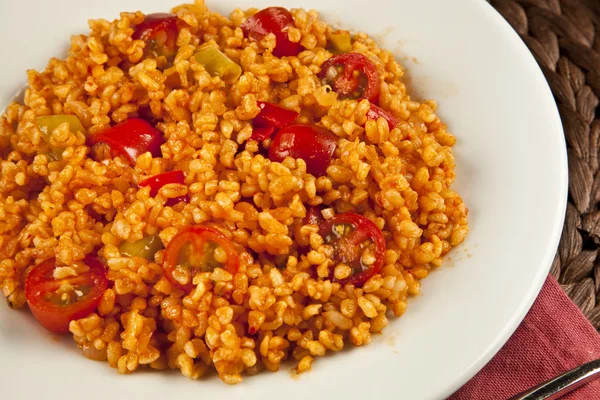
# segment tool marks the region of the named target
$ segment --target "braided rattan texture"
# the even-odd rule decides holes
[[[562,119],[568,150],[569,180],[569,201],[561,241],[550,273],[558,279],[565,291],[589,319],[596,328],[600,330],[600,112],[599,99],[600,93],[600,0],[492,0],[491,4],[498,10],[519,34],[537,60],[554,94]]]

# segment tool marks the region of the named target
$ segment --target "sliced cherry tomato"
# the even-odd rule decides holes
[[[164,56],[171,59],[176,53],[176,42],[178,34],[178,19],[176,15],[164,13],[153,13],[145,16],[144,21],[135,28],[132,39],[146,41],[146,54],[154,56]]]
[[[346,53],[333,56],[322,64],[321,70],[319,77],[326,80],[333,88],[335,92],[344,97],[356,99],[361,98],[365,98],[373,103],[377,103],[380,90],[380,82],[378,70],[374,63],[365,56],[357,53]]]
[[[222,268],[233,274],[237,272],[239,265],[239,256],[232,242],[221,232],[213,227],[201,225],[187,228],[178,233],[170,242],[165,252],[163,266],[165,277],[175,286],[189,292],[194,289],[193,278],[197,273],[213,271],[217,267]]]
[[[277,128],[282,128],[294,122],[299,115],[296,111],[287,109],[275,104],[267,102],[258,102],[258,105],[261,110],[259,114],[253,119],[253,133],[251,139],[262,141],[268,138],[275,132]]]
[[[95,311],[103,294],[106,290],[108,285],[105,265],[92,256],[85,256],[84,263],[89,267],[88,271],[79,275],[57,280],[53,275],[55,268],[55,259],[48,260],[34,267],[29,273],[25,281],[25,294],[29,307],[37,321],[48,330],[58,333],[64,333],[68,332],[70,322],[87,316]]]
[[[335,261],[347,265],[353,269],[353,273],[349,277],[339,280],[333,276],[335,265],[331,268],[331,276],[334,282],[338,282],[342,285],[351,284],[359,288],[374,275],[380,272],[383,266],[383,258],[386,251],[386,244],[382,233],[371,220],[355,213],[343,213],[321,223],[318,230],[327,243],[333,245]],[[362,254],[366,248],[371,248],[376,260],[370,265],[363,265]]]
[[[368,119],[375,120],[375,121],[382,117],[387,121],[390,130],[397,126],[401,122],[397,118],[381,108],[373,104],[372,103],[370,108],[366,115]]]
[[[92,146],[98,143],[104,143],[110,147],[113,157],[121,155],[126,157],[132,164],[136,163],[137,157],[149,151],[153,157],[161,157],[161,152],[160,147],[164,142],[161,132],[142,119],[138,118],[132,118],[118,124],[96,134],[88,136],[88,145]]]
[[[303,50],[303,46],[298,43],[291,42],[288,37],[288,32],[289,28],[294,26],[293,18],[290,12],[286,9],[282,7],[269,7],[260,11],[247,19],[241,26],[241,28],[247,37],[257,42],[263,39],[268,33],[273,33],[276,38],[276,45],[273,51],[273,55],[277,57],[292,56],[296,56]]]
[[[277,132],[269,149],[269,158],[271,161],[282,162],[286,157],[301,158],[306,162],[307,172],[315,176],[321,176],[325,174],[327,168],[331,162],[331,158],[337,146],[337,137],[328,130],[320,126],[304,124],[295,124],[286,126]]]
[[[150,196],[155,197],[163,186],[167,184],[175,183],[183,185],[184,183],[184,175],[183,171],[176,170],[174,171],[166,172],[146,179],[138,183],[140,187],[150,187]],[[188,203],[190,199],[189,200],[189,196],[186,195],[168,199],[166,203],[167,206],[172,206],[182,201]]]

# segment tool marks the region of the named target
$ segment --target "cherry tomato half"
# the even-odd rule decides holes
[[[88,145],[92,146],[98,143],[104,143],[110,146],[113,157],[121,155],[126,157],[132,164],[136,163],[137,157],[149,151],[153,157],[161,157],[161,151],[160,147],[164,142],[161,132],[142,119],[138,118],[132,118],[106,129],[93,135],[88,136]]]
[[[88,271],[79,275],[57,280],[53,276],[55,268],[55,259],[48,260],[34,267],[29,273],[25,281],[25,294],[30,310],[39,323],[47,329],[56,333],[66,333],[69,329],[69,323],[73,320],[84,318],[95,311],[108,285],[105,265],[92,256],[85,256],[84,263],[89,267]]]
[[[267,102],[258,102],[258,105],[261,110],[259,114],[253,119],[253,132],[251,139],[262,141],[268,138],[275,132],[277,128],[282,128],[294,122],[299,115],[296,111],[287,109],[275,104]]]
[[[361,286],[382,269],[386,250],[386,244],[382,233],[371,220],[355,213],[343,213],[323,222],[319,226],[319,232],[328,244],[333,245],[335,262],[345,264],[352,268],[353,272],[349,277],[339,280],[333,277],[334,266],[331,270],[332,279],[342,285],[351,284],[357,287]],[[374,263],[367,265],[363,264],[362,253],[367,247],[374,253]]]
[[[213,271],[217,267],[222,268],[233,274],[237,272],[239,265],[239,256],[232,242],[221,232],[213,227],[200,225],[187,228],[178,233],[171,241],[166,249],[163,264],[164,274],[171,284],[188,292],[194,289],[193,278],[197,273]]]
[[[386,111],[379,107],[373,104],[372,103],[370,108],[366,115],[368,119],[377,121],[382,116],[387,122],[390,130],[391,130],[398,125],[400,121],[395,117]]]
[[[346,53],[333,56],[322,64],[319,77],[326,80],[333,88],[335,92],[344,97],[356,99],[361,98],[365,98],[373,103],[377,103],[380,90],[380,83],[379,74],[374,63],[364,55],[356,53]]]
[[[273,33],[276,38],[276,45],[273,51],[273,55],[277,57],[290,56],[297,56],[304,48],[298,43],[291,42],[288,37],[288,32],[289,28],[294,26],[293,18],[290,12],[286,9],[282,7],[268,7],[258,12],[247,19],[241,26],[241,28],[246,36],[251,39],[258,42],[264,38],[268,33]]]
[[[183,185],[184,183],[184,175],[183,171],[176,170],[174,171],[166,172],[146,179],[138,183],[140,187],[150,187],[150,196],[155,197],[163,186],[167,184],[175,183]],[[168,199],[166,203],[167,206],[172,206],[182,201],[188,203],[190,199],[188,195]]]
[[[141,24],[137,25],[131,39],[146,41],[145,53],[155,56],[164,56],[168,58],[173,57],[176,53],[176,42],[178,34],[178,19],[176,15],[164,13],[153,13],[145,16],[144,20]]]
[[[307,168],[307,172],[315,176],[320,176],[324,175],[337,146],[337,137],[328,130],[320,126],[305,124],[295,124],[284,127],[277,132],[269,149],[268,157],[271,161],[282,162],[286,157],[299,158],[305,161]]]

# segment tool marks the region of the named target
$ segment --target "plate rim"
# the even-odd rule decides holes
[[[509,23],[488,1],[480,0],[468,0],[491,20],[502,33],[510,38],[514,45],[514,49],[519,51],[523,56],[523,61],[529,64],[536,79],[541,82],[541,87],[545,93],[542,97],[550,99],[553,106],[549,111],[557,130],[561,133],[559,150],[562,159],[560,171],[561,175],[557,180],[563,194],[560,200],[560,212],[554,216],[553,231],[539,268],[526,296],[522,299],[519,307],[496,338],[488,347],[471,365],[467,370],[461,373],[448,388],[440,393],[446,399],[461,388],[480,372],[498,353],[509,340],[520,325],[535,302],[548,276],[561,239],[568,200],[568,160],[566,140],[564,134],[564,130],[556,101],[549,85],[537,61],[525,43]]]

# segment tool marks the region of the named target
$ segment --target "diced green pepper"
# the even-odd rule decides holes
[[[210,43],[201,47],[194,55],[197,62],[203,65],[207,72],[213,76],[219,76],[228,84],[235,82],[240,76],[242,72],[242,68],[220,51],[214,43]]]
[[[350,33],[348,31],[338,30],[331,33],[330,38],[331,48],[337,52],[343,53],[347,53],[352,51],[352,45]]]
[[[119,250],[122,255],[130,257],[141,257],[146,259],[149,261],[154,261],[154,254],[158,251],[164,248],[161,240],[158,235],[153,235],[151,236],[146,236],[141,239],[137,241],[132,243],[128,242],[124,242],[119,246]]]
[[[72,132],[81,132],[86,135],[85,129],[76,115],[51,115],[49,116],[40,116],[36,118],[36,123],[42,134],[42,137],[51,150],[47,154],[50,159],[54,161],[62,159],[62,153],[63,149],[55,147],[50,144],[50,137],[54,129],[55,129],[60,125],[66,122],[69,126],[69,130]]]

